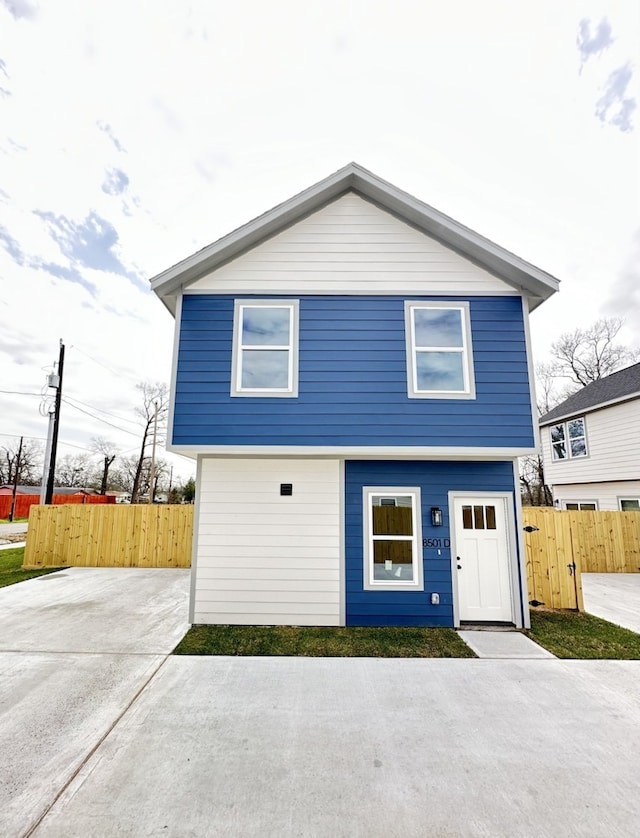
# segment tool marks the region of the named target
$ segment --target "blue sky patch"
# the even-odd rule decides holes
[[[129,178],[121,169],[109,169],[106,173],[104,181],[102,185],[102,191],[108,194],[116,196],[124,193],[129,185]]]

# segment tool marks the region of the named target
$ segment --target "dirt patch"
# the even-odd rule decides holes
[[[26,533],[15,533],[2,535],[0,538],[0,545],[3,545],[24,542],[26,541]]]

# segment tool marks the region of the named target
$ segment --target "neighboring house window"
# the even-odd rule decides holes
[[[235,300],[231,396],[270,396],[295,397],[298,393],[298,320],[299,302],[295,300]]]
[[[399,589],[414,590],[423,588],[420,510],[420,488],[387,488],[365,487],[363,491],[364,511],[364,550],[365,554],[364,571],[364,587],[368,590],[394,590]]]
[[[584,418],[577,418],[572,420],[552,426],[550,430],[553,460],[559,460],[587,456],[587,448],[585,422]]]
[[[619,498],[619,507],[621,511],[636,511],[640,510],[640,498]]]
[[[427,302],[407,301],[405,305],[405,322],[407,346],[408,394],[410,398],[475,398],[475,388],[468,303]]]
[[[598,505],[596,501],[591,501],[581,502],[578,501],[574,502],[564,502],[564,509],[568,511],[598,511]]]

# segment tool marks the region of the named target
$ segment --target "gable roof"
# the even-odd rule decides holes
[[[377,176],[355,163],[351,163],[333,174],[157,275],[150,280],[152,290],[156,292],[171,312],[175,312],[175,296],[192,283],[244,252],[348,192],[354,192],[415,227],[498,277],[532,299],[531,310],[558,290],[559,280]]]
[[[571,396],[555,408],[540,418],[539,425],[547,425],[553,421],[583,413],[612,404],[634,398],[640,398],[640,363],[631,366],[591,383]]]

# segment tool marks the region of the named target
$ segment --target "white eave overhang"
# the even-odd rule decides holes
[[[530,298],[531,311],[559,289],[559,280],[515,255],[435,209],[378,177],[354,162],[326,178],[159,274],[150,280],[152,290],[161,298],[170,311],[175,314],[175,298],[192,283],[234,258],[351,190],[371,201],[462,255],[514,287],[516,291]]]

